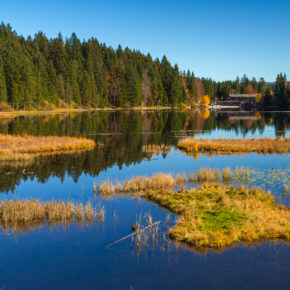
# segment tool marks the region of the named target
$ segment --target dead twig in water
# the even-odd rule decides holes
[[[138,232],[137,231],[120,239],[113,242],[108,245],[104,246],[106,247],[109,247],[120,242],[121,241],[133,236],[134,235]],[[160,223],[160,221],[158,221],[154,223],[145,227],[145,228],[139,230],[139,233],[144,231],[145,230],[156,225],[159,225]]]

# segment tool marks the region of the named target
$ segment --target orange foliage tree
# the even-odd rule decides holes
[[[246,94],[255,94],[255,91],[252,85],[250,84],[249,83],[246,87]]]
[[[199,100],[200,104],[207,105],[211,104],[210,103],[210,96],[209,95],[205,95],[199,98]]]

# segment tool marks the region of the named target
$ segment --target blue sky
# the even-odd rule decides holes
[[[55,0],[45,1],[20,0],[8,1],[1,0],[0,11],[0,21],[11,24],[16,31],[24,36],[32,35],[41,30],[49,37],[55,37],[60,31],[65,38],[75,31],[81,40],[94,36],[100,41],[116,48],[118,44],[147,53],[160,58],[165,54],[172,63],[177,63],[180,69],[191,70],[199,77],[210,77],[216,80],[233,79],[246,73],[250,78],[264,76],[267,81],[274,81],[278,72],[285,72],[290,77],[290,0],[275,1],[265,0],[223,1],[219,0],[201,1],[139,0],[131,1]]]

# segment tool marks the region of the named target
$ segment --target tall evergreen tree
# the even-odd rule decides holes
[[[2,61],[0,58],[0,102],[7,102],[7,95],[6,82],[4,70]]]
[[[276,79],[275,88],[276,105],[281,106],[287,106],[288,104],[288,96],[286,86],[287,81],[286,74],[279,73],[281,74],[278,74]]]

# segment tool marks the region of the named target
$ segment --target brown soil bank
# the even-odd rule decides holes
[[[211,153],[222,153],[226,154],[237,153],[248,153],[252,152],[263,153],[290,153],[290,138],[286,138],[284,142],[280,136],[275,139],[270,138],[250,139],[203,139],[187,138],[179,142],[177,145],[178,148],[187,152],[190,153],[206,152]]]
[[[82,150],[87,150],[95,148],[95,142],[84,138],[60,137],[52,136],[42,137],[26,136],[22,136],[6,135],[0,134],[0,161],[6,161],[29,160],[35,156],[35,155],[44,153],[47,154],[52,154],[66,152],[72,152]]]

